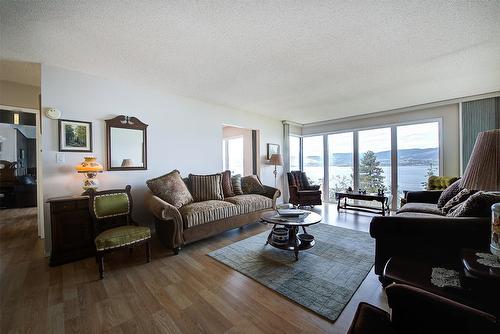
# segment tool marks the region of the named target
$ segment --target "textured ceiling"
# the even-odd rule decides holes
[[[500,1],[260,1],[197,1],[182,0],[176,1],[51,1],[36,2],[4,1],[0,3],[1,57],[58,66],[101,76],[133,81],[162,87],[166,91],[262,114],[303,123],[344,117],[500,90]]]

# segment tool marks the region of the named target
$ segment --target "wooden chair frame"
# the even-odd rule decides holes
[[[102,232],[111,228],[128,225],[133,225],[138,226],[138,224],[133,220],[131,215],[132,213],[133,203],[131,193],[131,186],[127,185],[124,190],[122,189],[107,190],[98,192],[93,189],[88,190],[89,200],[89,209],[94,225],[94,239]],[[112,194],[121,194],[123,193],[127,194],[129,202],[129,210],[128,214],[124,215],[126,219],[126,224],[118,224],[115,222],[111,227],[105,228],[102,227],[104,220],[112,219],[108,217],[104,218],[98,218],[94,210],[94,201],[96,196]],[[150,243],[151,237],[134,243],[99,251],[96,246],[96,261],[99,266],[100,279],[103,279],[104,265],[104,255],[121,249],[128,248],[132,252],[132,248],[138,245],[145,244],[146,257],[148,264],[151,260],[151,256]]]

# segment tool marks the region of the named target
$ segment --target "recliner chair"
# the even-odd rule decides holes
[[[300,206],[309,206],[320,205],[322,204],[321,197],[322,193],[319,185],[311,185],[305,173],[301,171],[292,171],[287,173],[288,178],[289,190],[290,197],[289,202],[295,205]]]

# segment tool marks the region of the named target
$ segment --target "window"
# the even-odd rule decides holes
[[[359,168],[359,173],[358,177],[360,189],[369,193],[377,193],[378,189],[382,189],[389,194],[391,193],[391,128],[380,128],[369,130],[359,131]]]
[[[354,151],[353,142],[353,132],[348,132],[346,133],[333,134],[328,135],[329,173],[329,197],[331,201],[335,201],[335,192],[344,191],[349,187],[353,187],[353,149]]]
[[[300,170],[300,138],[295,136],[289,136],[289,140],[290,146],[289,151],[290,157],[289,155],[290,161],[290,171],[295,171]]]
[[[309,179],[315,184],[319,185],[323,185],[324,174],[323,153],[323,136],[315,136],[311,137],[303,137],[303,169]]]
[[[223,140],[223,166],[224,170],[231,170],[232,175],[238,174],[243,175],[243,160],[244,156],[243,149],[243,136],[239,136],[241,137],[227,138]]]
[[[426,188],[428,177],[432,175],[439,175],[439,122],[432,122],[430,123],[424,123],[400,126],[397,126],[398,166],[398,197],[402,196],[404,191],[421,190]]]

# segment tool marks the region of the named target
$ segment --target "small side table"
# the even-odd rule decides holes
[[[467,283],[475,293],[478,293],[487,304],[488,308],[494,310],[496,316],[500,318],[500,268],[484,265],[478,262],[479,257],[475,254],[485,252],[483,251],[472,249],[463,249],[461,256],[462,262],[464,266],[464,276]]]

